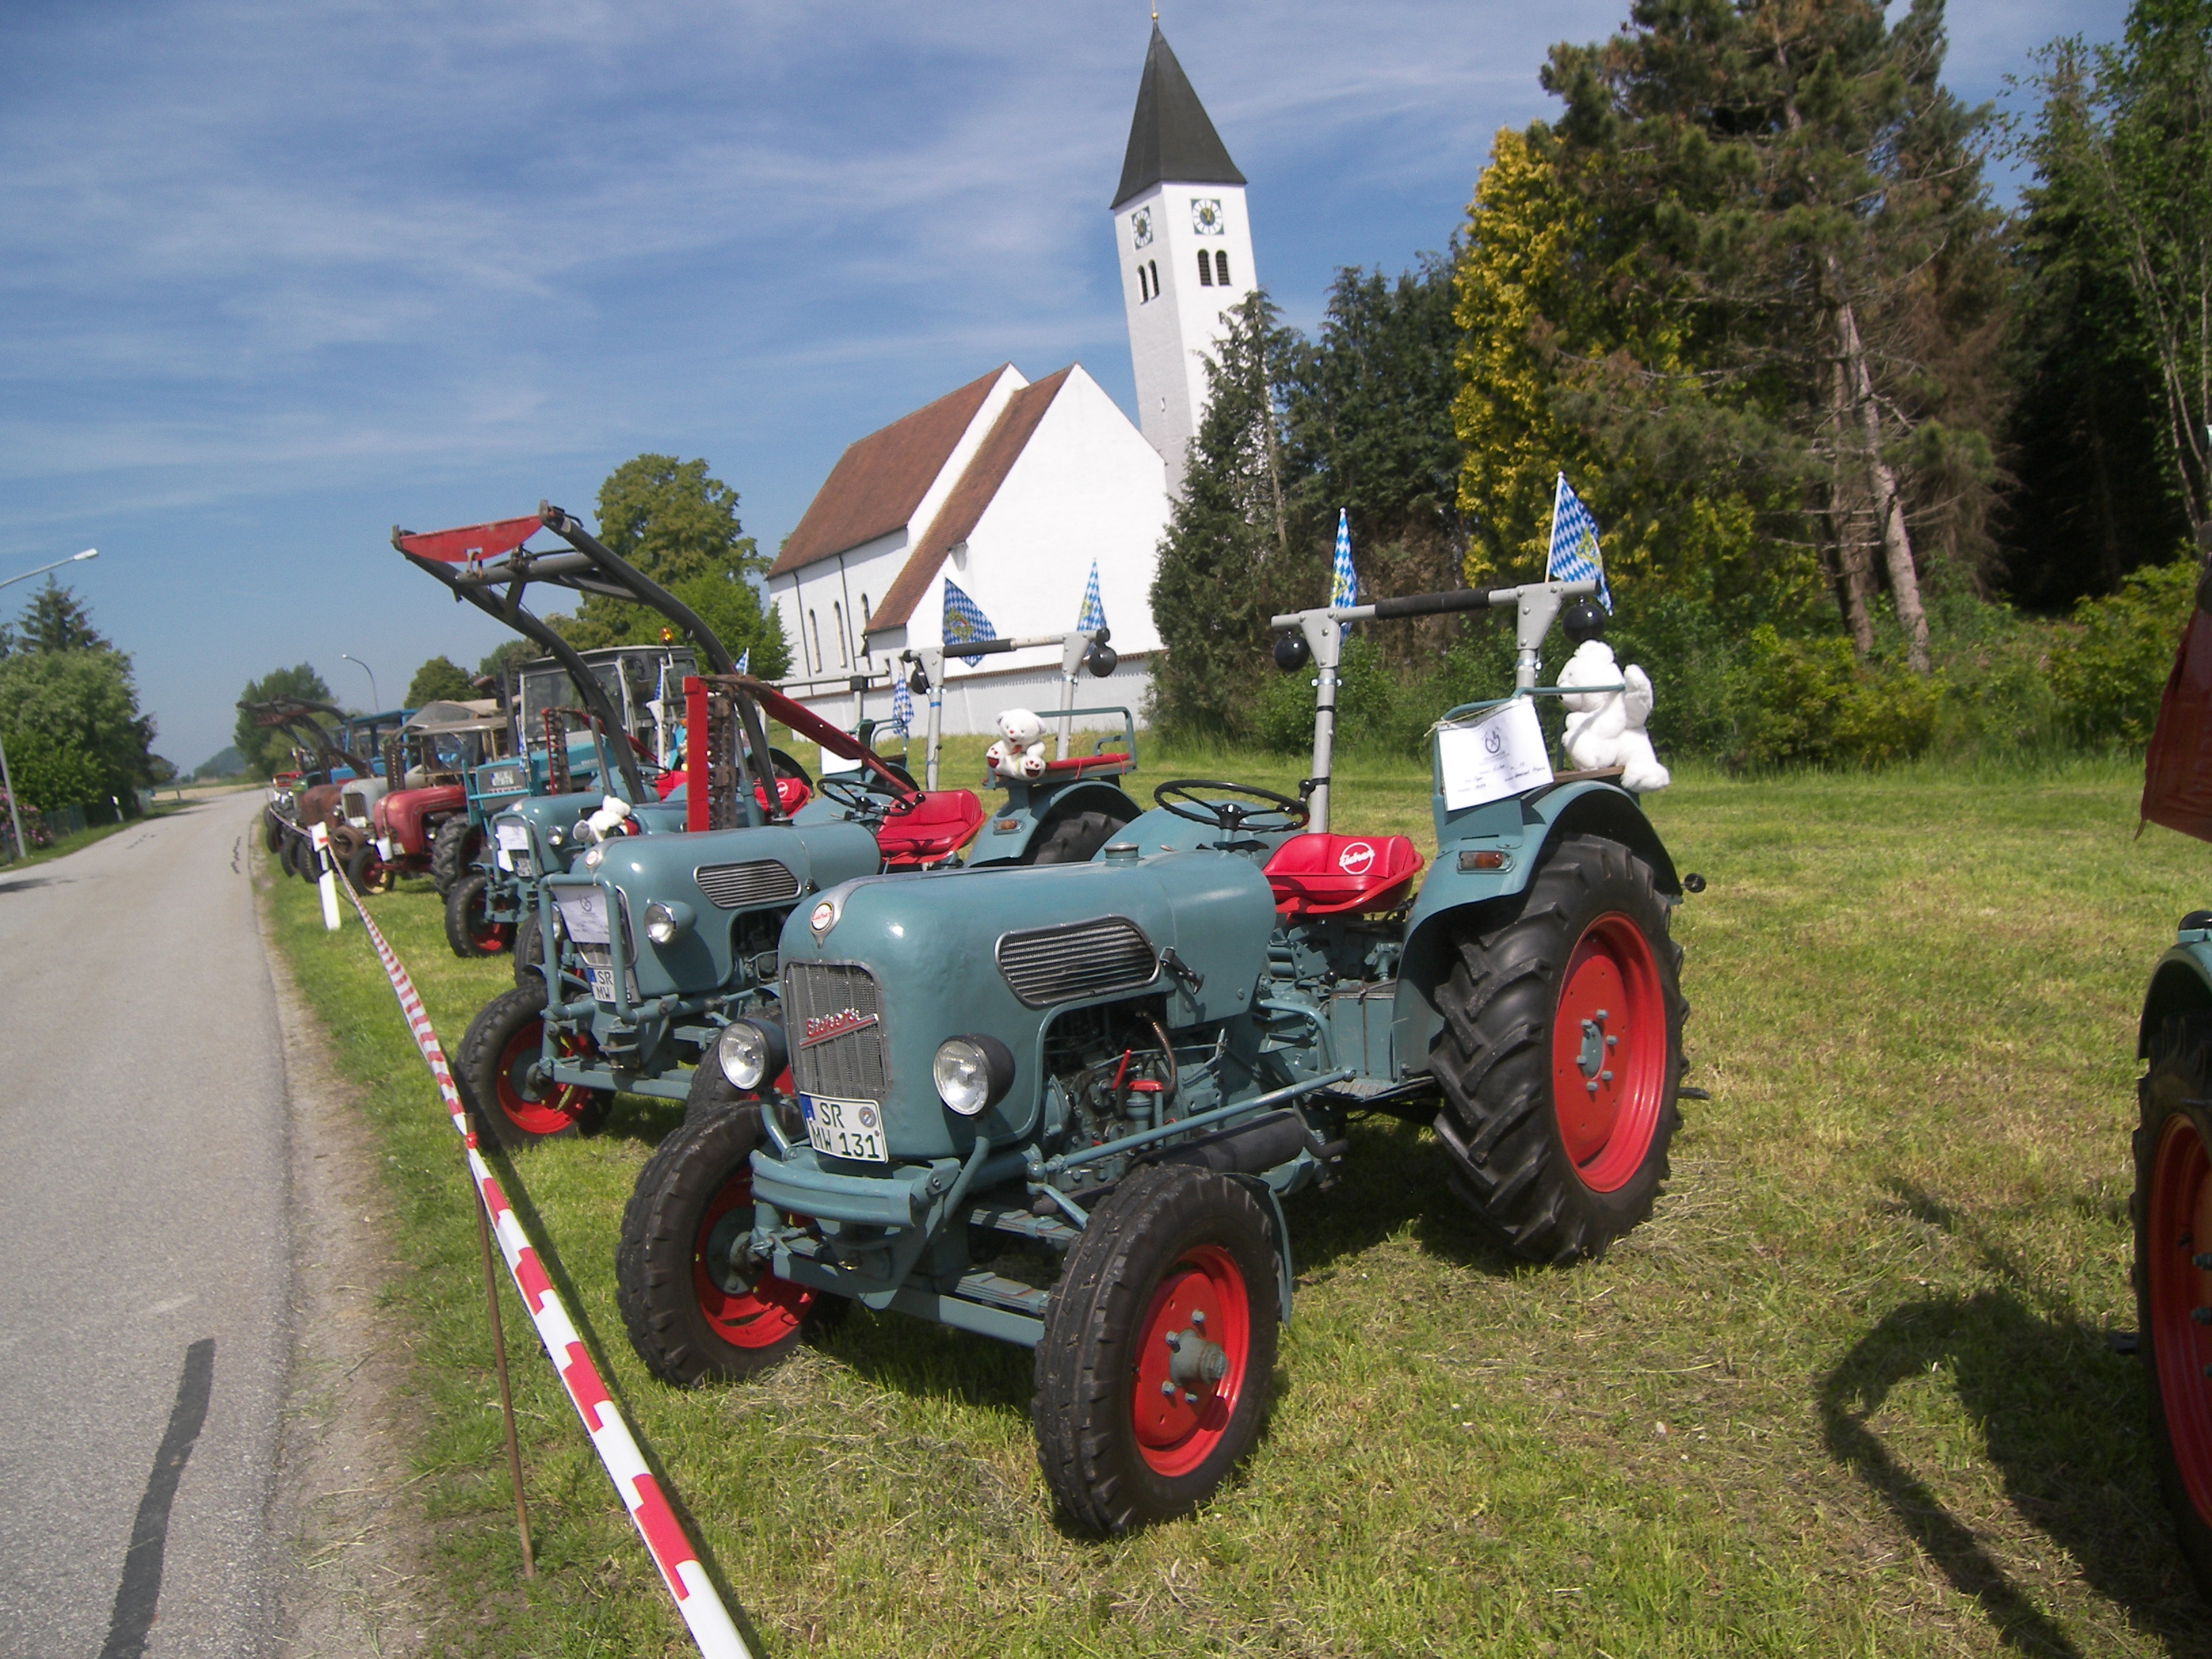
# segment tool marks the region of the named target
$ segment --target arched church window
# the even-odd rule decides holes
[[[1157,297],[1161,291],[1161,284],[1156,261],[1148,262],[1151,276],[1152,294]]]
[[[1148,274],[1144,264],[1140,262],[1138,268],[1138,273],[1139,277],[1140,303],[1148,302],[1151,296]]]
[[[820,672],[823,666],[819,636],[817,615],[813,610],[810,609],[807,613],[808,626],[811,637],[811,661],[809,665],[811,672]]]
[[[1208,250],[1200,249],[1197,255],[1199,280],[1202,286],[1213,286],[1212,267]]]
[[[1216,267],[1218,286],[1227,287],[1231,285],[1230,268],[1228,256],[1224,249],[1215,252],[1214,260]],[[1201,252],[1201,263],[1204,255]]]
[[[843,614],[841,603],[833,601],[833,623],[840,644],[841,666],[850,667],[850,656]]]

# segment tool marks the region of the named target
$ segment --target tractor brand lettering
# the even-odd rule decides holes
[[[836,1012],[806,1019],[800,1048],[811,1048],[841,1036],[878,1024],[878,1016],[848,1007]]]
[[[1372,866],[1376,853],[1370,843],[1356,842],[1345,847],[1339,854],[1338,862],[1340,870],[1346,874],[1356,876],[1363,874]]]

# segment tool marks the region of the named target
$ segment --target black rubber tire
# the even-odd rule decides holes
[[[763,1275],[750,1284],[772,1283],[777,1292],[759,1304],[760,1320],[776,1334],[751,1346],[733,1342],[709,1321],[698,1288],[703,1224],[735,1182],[747,1184],[727,1196],[731,1226],[750,1227],[750,1158],[763,1137],[758,1106],[748,1104],[690,1120],[665,1139],[641,1170],[623,1212],[617,1255],[617,1300],[631,1345],[656,1376],[681,1387],[717,1377],[737,1381],[760,1374],[787,1358],[800,1342],[823,1334],[842,1319],[851,1305],[845,1297],[810,1291]]]
[[[2153,1458],[2160,1492],[2175,1525],[2177,1540],[2203,1595],[2212,1598],[2212,1524],[2191,1498],[2181,1465],[2168,1412],[2195,1419],[2200,1431],[2191,1436],[2201,1462],[2207,1437],[2200,1431],[2212,1395],[2203,1372],[2206,1342],[2154,1316],[2151,1273],[2154,1252],[2178,1250],[2196,1257],[2212,1248],[2212,1240],[2199,1242],[2191,1236],[2153,1237],[2150,1196],[2156,1152],[2170,1123],[2181,1117],[2207,1145],[2212,1145],[2212,1120],[2201,1103],[2212,1098],[2212,1016],[2169,1015],[2153,1037],[2148,1068],[2138,1085],[2140,1116],[2132,1142],[2135,1164],[2133,1281],[2137,1302],[2137,1352],[2143,1366]],[[2191,1346],[2173,1354],[2162,1378],[2160,1343],[2170,1336]],[[2212,1468],[2197,1469],[2199,1486],[2212,1485]]]
[[[365,895],[380,894],[390,890],[396,882],[396,875],[392,866],[383,862],[374,844],[365,842],[356,849],[345,862],[346,876],[356,892]]]
[[[484,1006],[468,1027],[458,1051],[454,1075],[457,1088],[479,1132],[513,1151],[544,1140],[591,1133],[603,1122],[613,1100],[613,1091],[568,1086],[556,1100],[554,1109],[562,1121],[556,1125],[534,1128],[526,1115],[555,1092],[527,1080],[525,1072],[539,1047],[529,1034],[541,1033],[545,1000],[541,985],[509,989]]]
[[[468,873],[447,893],[445,909],[446,935],[454,954],[466,960],[497,955],[509,950],[514,939],[514,925],[491,920],[489,912],[490,878],[480,871]]]
[[[517,986],[538,985],[543,981],[543,955],[538,915],[534,908],[527,908],[516,925],[513,943],[514,977]]]
[[[1555,1265],[1601,1255],[1612,1242],[1646,1219],[1668,1170],[1668,1146],[1680,1121],[1675,1099],[1682,1070],[1681,1030],[1687,1010],[1679,988],[1680,949],[1667,934],[1668,915],[1649,867],[1618,842],[1579,836],[1556,844],[1519,899],[1472,909],[1456,924],[1449,975],[1434,994],[1443,1022],[1430,1057],[1444,1102],[1434,1125],[1451,1160],[1451,1184],[1489,1231],[1517,1255]],[[1553,1088],[1553,1031],[1570,955],[1594,923],[1608,915],[1627,916],[1648,945],[1657,976],[1665,1027],[1663,1073],[1648,1143],[1632,1174],[1606,1192],[1595,1189],[1578,1173],[1564,1138]]]
[[[1072,1519],[1092,1531],[1115,1534],[1188,1513],[1208,1499],[1255,1442],[1265,1417],[1277,1348],[1279,1312],[1277,1259],[1267,1216],[1250,1190],[1230,1176],[1184,1165],[1141,1166],[1097,1206],[1071,1252],[1046,1312],[1044,1334],[1036,1351],[1032,1413],[1040,1465],[1048,1485]],[[1177,1476],[1164,1475],[1146,1462],[1133,1418],[1139,1328],[1165,1277],[1192,1250],[1206,1245],[1227,1253],[1241,1273],[1249,1302],[1249,1341],[1236,1401],[1213,1447],[1194,1468]]]
[[[685,1097],[684,1123],[688,1126],[705,1117],[714,1115],[740,1105],[754,1103],[757,1097],[753,1092],[742,1091],[728,1080],[715,1055],[715,1044],[711,1040],[701,1054]]]
[[[431,842],[430,868],[434,887],[442,896],[447,894],[476,861],[481,845],[481,832],[465,817],[458,817],[441,824]]]
[[[295,836],[292,867],[294,873],[304,883],[312,886],[319,884],[319,878],[318,855],[313,842],[311,831],[305,831]]]
[[[275,861],[278,868],[287,876],[296,876],[296,846],[299,837],[287,831],[275,852]]]
[[[271,854],[280,853],[286,836],[284,823],[274,811],[265,809],[263,814],[264,848]]]
[[[1048,822],[1031,839],[1018,862],[1025,865],[1040,866],[1087,862],[1133,818],[1130,816],[1117,817],[1102,809],[1066,813]]]

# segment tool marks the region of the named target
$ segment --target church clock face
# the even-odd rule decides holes
[[[1218,236],[1225,234],[1225,222],[1219,198],[1194,198],[1192,203],[1193,229],[1200,235]]]
[[[1153,240],[1153,227],[1151,208],[1147,206],[1138,210],[1133,214],[1131,222],[1134,246],[1140,250],[1149,246]]]

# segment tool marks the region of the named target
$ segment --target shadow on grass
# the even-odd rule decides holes
[[[1907,1183],[1892,1182],[1904,1212],[1976,1242],[1987,1266],[2012,1282],[1969,1296],[1937,1297],[1895,1309],[1866,1334],[1821,1382],[1818,1400],[1826,1450],[1867,1484],[1956,1589],[1975,1600],[2007,1645],[2024,1652],[2073,1656],[2081,1651],[1976,1534],[1869,1424],[1898,1384],[1941,1370],[1975,1425],[2011,1503],[2072,1559],[2095,1590],[2177,1650],[2205,1651],[2212,1626],[2181,1563],[2148,1475],[2144,1395],[2133,1362],[2112,1354],[2100,1330],[2081,1319],[2033,1305],[2019,1267],[1945,1206]]]
[[[1467,1205],[1449,1185],[1447,1154],[1424,1130],[1398,1120],[1377,1117],[1353,1122],[1341,1181],[1326,1191],[1311,1188],[1284,1202],[1295,1265],[1301,1273],[1328,1268],[1341,1258],[1358,1255],[1406,1229],[1425,1254],[1459,1267],[1500,1278],[1527,1270],[1529,1266],[1486,1235]]]

